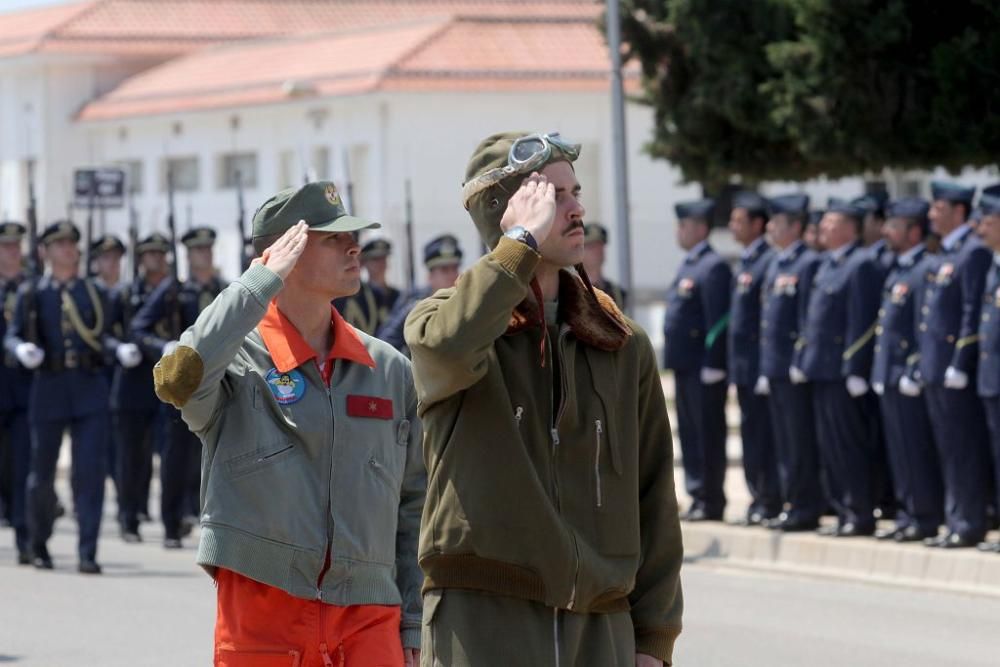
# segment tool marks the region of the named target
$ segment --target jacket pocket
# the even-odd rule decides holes
[[[408,445],[411,428],[411,422],[407,419],[402,419],[397,426],[396,441],[397,445],[404,447]]]
[[[253,451],[233,457],[227,460],[224,465],[228,475],[232,479],[236,479],[263,469],[292,455],[296,449],[294,444],[286,441],[267,446],[260,447]]]
[[[377,478],[381,479],[392,491],[398,498],[399,492],[399,480],[395,479],[390,470],[373,456],[368,461],[369,467]]]
[[[216,667],[298,667],[301,663],[301,655],[299,651],[290,649],[268,648],[234,649],[218,649],[216,653]]]

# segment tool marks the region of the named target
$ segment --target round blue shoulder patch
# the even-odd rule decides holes
[[[295,403],[303,397],[306,389],[306,380],[300,371],[294,369],[286,373],[279,373],[276,368],[271,368],[265,376],[265,380],[278,403],[284,405]]]

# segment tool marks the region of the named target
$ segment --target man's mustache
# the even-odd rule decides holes
[[[563,233],[563,235],[568,235],[573,232],[577,229],[584,229],[584,224],[581,219],[573,222]]]

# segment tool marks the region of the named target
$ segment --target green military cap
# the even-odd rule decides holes
[[[189,230],[182,236],[181,241],[187,248],[201,247],[205,247],[213,245],[217,236],[215,230],[208,227],[201,226],[199,227],[194,227]]]
[[[136,253],[140,255],[146,252],[160,252],[167,253],[170,249],[170,241],[163,234],[155,232],[138,241],[136,248]]]
[[[17,222],[9,221],[0,222],[0,242],[19,242],[24,236],[26,232],[25,226]]]
[[[76,243],[80,242],[81,236],[79,229],[71,222],[67,220],[61,220],[52,223],[46,227],[38,239],[45,245],[58,240],[69,239]]]
[[[92,255],[96,257],[108,251],[117,251],[124,254],[126,249],[122,241],[113,235],[103,235],[98,237],[91,243],[90,248]]]
[[[356,232],[365,229],[377,229],[382,225],[348,215],[335,185],[327,180],[307,184],[299,188],[290,188],[283,190],[270,198],[257,210],[253,217],[252,234],[254,238],[269,236],[283,233],[301,220],[305,221],[311,231],[336,232]]]
[[[594,243],[598,242],[607,244],[609,236],[607,228],[599,223],[587,223],[584,227],[584,240],[585,244]]]

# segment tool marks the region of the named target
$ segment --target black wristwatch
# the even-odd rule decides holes
[[[519,241],[527,245],[536,252],[538,251],[538,245],[536,240],[531,233],[526,230],[523,226],[518,225],[511,228],[503,235],[514,240]]]

